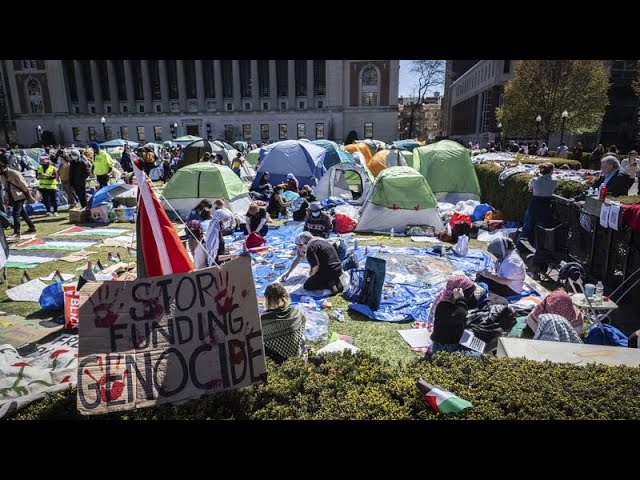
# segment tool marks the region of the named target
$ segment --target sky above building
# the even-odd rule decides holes
[[[414,60],[400,60],[399,87],[399,96],[406,97],[414,95],[417,90],[417,76],[411,72],[411,62]],[[431,94],[435,91],[439,91],[442,96],[444,93],[444,84],[432,88],[427,94]]]

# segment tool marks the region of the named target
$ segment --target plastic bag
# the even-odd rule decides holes
[[[449,224],[452,228],[456,223],[467,223],[470,228],[472,224],[471,217],[468,215],[464,215],[457,212],[455,212],[452,216],[449,222]]]
[[[459,256],[467,256],[469,248],[469,237],[466,235],[462,235],[458,237],[457,244],[453,247],[453,251]]]
[[[41,295],[39,299],[39,304],[43,310],[60,310],[64,309],[64,293],[62,287],[62,282],[58,282],[44,288]]]
[[[356,221],[346,215],[340,214],[335,214],[335,221],[334,232],[341,234],[348,233],[353,231],[357,225]]]

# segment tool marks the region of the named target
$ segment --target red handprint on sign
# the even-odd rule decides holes
[[[219,285],[214,276],[214,282],[219,291],[214,298],[216,305],[218,315],[229,314],[233,308],[233,295],[235,292],[235,286],[233,286],[229,295],[228,296],[229,273],[228,271],[223,279],[223,273],[219,271]]]
[[[110,373],[108,378],[104,371],[104,367],[102,357],[98,357],[97,362],[102,375],[99,379],[95,378],[88,369],[83,370],[85,374],[95,381],[99,388],[102,402],[114,401],[121,397],[124,391],[125,381],[129,373],[128,369],[125,369],[122,375],[122,382],[115,379],[119,377],[117,373]],[[122,357],[118,354],[115,369],[119,369]]]
[[[95,302],[93,298],[88,299],[93,307],[94,321],[96,328],[109,328],[116,323],[119,315],[112,310],[116,305],[109,303],[110,295],[108,286],[105,286],[98,290],[97,299]],[[114,296],[117,296],[120,290],[116,288]],[[121,302],[120,309],[124,306]]]

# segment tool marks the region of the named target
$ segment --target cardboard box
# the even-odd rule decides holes
[[[76,224],[83,224],[91,222],[91,213],[89,210],[71,209],[69,211],[69,222]]]

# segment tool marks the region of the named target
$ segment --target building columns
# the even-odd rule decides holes
[[[180,112],[187,112],[186,88],[186,84],[184,70],[184,65],[182,60],[177,60],[176,64],[177,66],[178,91],[178,95],[180,103]]]
[[[288,60],[288,109],[297,109],[296,103],[295,78],[295,60]]]
[[[250,60],[251,70],[251,82],[252,104],[252,110],[260,110],[259,97],[259,87],[258,62],[257,60]]]
[[[314,60],[307,60],[307,109],[315,109],[314,98]]]
[[[128,113],[136,113],[136,107],[135,92],[133,84],[133,77],[132,72],[131,65],[129,60],[124,60],[124,67],[126,90],[128,110]]]
[[[80,63],[78,60],[74,60],[74,74],[76,82],[78,93],[78,100],[80,113],[86,114],[88,110],[87,107],[87,101],[83,75],[82,74],[82,68]]]
[[[232,60],[232,75],[233,95],[234,111],[243,111],[242,105],[241,86],[240,81],[239,64],[239,60]]]
[[[115,70],[115,66],[112,59],[106,61],[107,66],[107,70],[109,83],[110,99],[111,107],[113,113],[119,113],[120,111],[119,97],[118,93],[117,78]]]
[[[195,60],[196,87],[198,108],[198,111],[202,112],[206,112],[205,97],[204,79],[203,70],[203,65],[202,60]]]
[[[270,110],[278,110],[279,108],[278,102],[277,79],[277,75],[276,60],[269,60],[269,72],[270,94]]]
[[[170,112],[169,97],[169,86],[167,74],[166,61],[164,60],[159,60],[159,66],[160,86],[162,107],[162,111],[166,113]]]
[[[141,60],[141,72],[143,80],[143,86],[144,108],[145,113],[153,113],[153,108],[151,80],[149,65],[148,60]]]
[[[225,109],[223,94],[222,81],[222,75],[221,64],[220,60],[214,60],[214,73],[215,93],[217,109],[219,111],[224,111]]]
[[[102,94],[101,85],[101,79],[96,61],[94,60],[90,60],[90,67],[92,79],[93,92],[94,96],[94,102],[96,110],[96,113],[101,114],[105,112]]]

